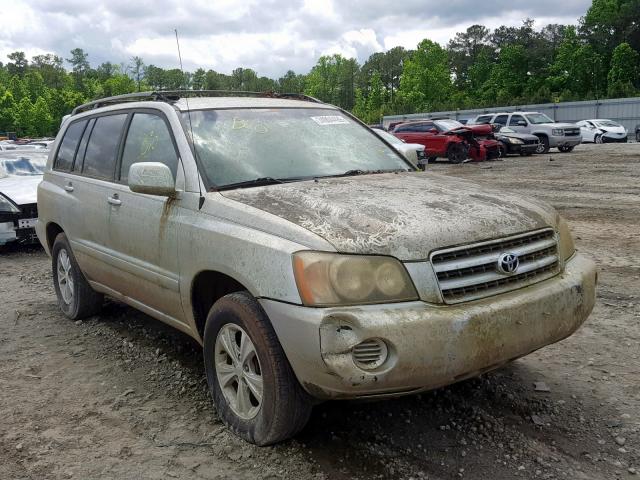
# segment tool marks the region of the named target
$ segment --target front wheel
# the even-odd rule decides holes
[[[542,136],[538,138],[540,141],[537,147],[536,152],[538,154],[545,154],[549,152],[550,148],[549,141],[547,137],[546,136]]]
[[[266,314],[256,300],[247,292],[237,292],[225,296],[216,302],[209,312],[204,331],[204,360],[209,388],[219,416],[229,429],[248,442],[263,446],[285,440],[293,436],[305,426],[311,413],[311,399],[302,389],[295,376]]]
[[[500,143],[498,149],[498,158],[505,158],[507,155],[507,148],[504,144]]]
[[[640,131],[639,131],[637,132],[636,133],[636,141],[640,143]]]
[[[447,151],[447,156],[448,160],[452,163],[458,164],[462,162],[467,159],[468,155],[468,150],[465,145],[460,142],[456,143],[452,143],[449,147]]]
[[[97,314],[103,304],[103,295],[94,291],[86,280],[77,263],[65,234],[61,233],[56,237],[52,249],[52,271],[55,291],[57,296],[59,307],[66,316],[74,320],[85,318]]]

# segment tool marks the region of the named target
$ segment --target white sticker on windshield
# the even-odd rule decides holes
[[[349,124],[348,120],[344,117],[337,115],[332,116],[321,116],[309,117],[320,126],[330,125]]]

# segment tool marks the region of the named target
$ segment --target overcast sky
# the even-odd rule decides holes
[[[191,70],[200,67],[226,73],[239,66],[252,68],[262,75],[277,77],[290,68],[299,73],[307,73],[320,55],[338,53],[364,62],[371,53],[399,46],[413,49],[422,38],[429,38],[444,45],[458,32],[477,22],[491,28],[503,25],[518,25],[527,17],[535,18],[538,27],[551,23],[576,23],[591,5],[591,0],[493,0],[482,2],[475,0],[237,0],[67,0],[0,0],[2,19],[0,26],[0,61],[7,62],[6,54],[18,50],[25,51],[28,57],[38,54],[52,52],[67,58],[72,48],[79,47],[88,52],[91,65],[96,66],[103,61],[126,62],[134,55],[142,57],[145,63],[165,67],[177,67],[177,53],[173,29],[178,27],[185,69]]]

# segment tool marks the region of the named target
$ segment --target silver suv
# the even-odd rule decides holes
[[[551,148],[556,148],[563,153],[571,152],[574,148],[582,142],[580,127],[575,124],[567,123],[557,123],[546,115],[538,112],[516,112],[512,113],[497,113],[480,115],[470,122],[470,124],[496,124],[509,127],[517,132],[535,135],[539,138],[540,142],[536,153],[541,154],[548,153]]]
[[[304,426],[316,400],[390,397],[432,389],[486,372],[572,334],[585,320],[594,306],[596,271],[593,262],[576,252],[567,224],[550,205],[446,176],[419,172],[382,139],[348,113],[306,97],[199,97],[175,92],[116,97],[80,107],[62,124],[38,191],[38,237],[52,258],[53,278],[60,308],[72,320],[99,313],[105,293],[189,334],[203,345],[207,379],[219,416],[236,434],[261,446],[289,438]]]

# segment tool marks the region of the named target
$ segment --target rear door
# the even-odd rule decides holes
[[[139,110],[133,112],[129,121],[114,184],[110,185],[107,198],[108,202],[109,248],[118,263],[118,290],[138,303],[138,307],[146,307],[169,323],[181,322],[183,314],[180,298],[179,284],[176,225],[181,203],[181,194],[170,198],[132,192],[128,186],[128,173],[132,164],[143,162],[161,162],[168,166],[180,187],[184,189],[184,175],[178,173],[179,159],[173,134],[167,121],[161,112],[153,110]]]
[[[109,188],[114,178],[117,156],[127,115],[122,113],[114,113],[96,117],[87,122],[81,139],[77,146],[74,161],[69,174],[65,176],[63,187],[68,196],[63,214],[63,227],[67,233],[72,249],[85,276],[91,281],[107,285],[113,280],[114,268],[108,246],[108,206],[107,199]]]

